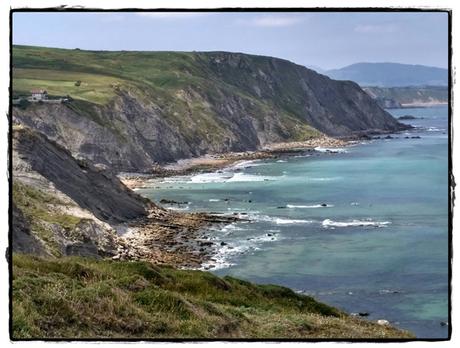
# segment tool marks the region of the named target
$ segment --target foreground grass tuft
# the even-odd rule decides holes
[[[208,272],[179,270],[166,266],[158,267],[146,262],[132,262],[98,261],[81,258],[46,259],[17,254],[13,256],[13,339],[36,338],[367,338],[411,338],[408,333],[350,317],[336,309],[318,302],[311,297],[300,295],[287,288],[273,285],[257,285],[230,277],[219,278]]]

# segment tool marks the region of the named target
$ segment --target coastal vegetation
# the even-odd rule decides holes
[[[74,258],[47,259],[17,254],[13,258],[13,314],[12,335],[13,339],[28,338],[190,338],[385,338],[412,338],[410,334],[385,325],[380,325],[350,316],[334,308],[318,302],[310,297],[298,294],[287,288],[274,285],[257,285],[231,277],[220,278],[207,272],[183,270],[165,266],[155,266],[147,262],[132,262],[98,261],[87,258]]]

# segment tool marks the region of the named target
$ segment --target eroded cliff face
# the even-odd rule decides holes
[[[355,83],[350,81],[336,81],[304,67],[281,59],[223,52],[217,53],[201,54],[201,58],[208,62],[209,67],[220,79],[241,89],[255,97],[264,100],[270,100],[275,108],[285,110],[302,122],[305,122],[320,131],[330,136],[347,136],[363,132],[377,131],[376,132],[401,130],[402,125],[395,121],[393,117],[378,107],[374,101]]]
[[[164,163],[205,154],[235,151],[255,150],[269,143],[304,140],[324,134],[332,136],[352,136],[375,132],[391,132],[401,130],[405,127],[384,111],[365,93],[355,83],[335,81],[306,68],[281,59],[222,52],[188,54],[185,59],[191,60],[179,73],[191,79],[178,78],[179,82],[165,89],[159,89],[157,85],[136,85],[128,84],[116,86],[113,99],[103,105],[75,99],[67,104],[33,104],[24,109],[14,108],[13,117],[15,121],[37,130],[71,151],[74,157],[88,160],[97,165],[116,171],[148,171],[157,163]],[[151,53],[151,60],[157,59],[155,53]]]
[[[207,239],[204,227],[212,223],[220,223],[227,224],[235,221],[235,217],[214,216],[202,213],[180,213],[160,207],[124,186],[113,173],[97,167],[87,161],[74,159],[70,152],[44,135],[22,125],[14,125],[13,130],[13,158],[12,165],[13,175],[12,244],[13,252],[26,253],[50,257],[56,257],[73,255],[98,258],[109,257],[118,260],[148,260],[155,263],[166,263],[177,266],[198,267],[213,255],[214,249],[205,250],[202,244],[203,238]]]
[[[148,209],[154,207],[152,203],[132,192],[114,177],[99,170],[90,164],[75,160],[67,150],[55,143],[48,140],[45,136],[23,126],[15,126],[13,133],[13,160],[12,164],[13,174],[13,198],[12,243],[13,251],[48,256],[75,255],[97,257],[110,256],[115,254],[118,248],[117,235],[113,226],[145,217]]]
[[[54,188],[69,197],[81,207],[90,211],[101,220],[110,223],[119,223],[146,216],[146,209],[150,202],[127,188],[116,178],[94,167],[91,163],[75,160],[69,151],[49,140],[44,136],[26,128],[16,130],[13,134],[13,149],[16,155],[13,164],[13,171],[17,174],[16,178],[20,178],[26,167],[32,172],[44,177],[53,184]]]
[[[406,87],[363,87],[363,90],[379,103],[382,107],[387,108],[416,107],[426,107],[438,105],[448,105],[449,93],[447,86],[410,86]]]

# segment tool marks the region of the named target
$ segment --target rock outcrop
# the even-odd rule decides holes
[[[68,150],[49,140],[44,135],[22,126],[15,126],[13,133],[13,193],[12,245],[13,251],[48,256],[76,255],[98,257],[115,255],[117,248],[117,235],[112,226],[134,220],[145,218],[154,205],[124,186],[117,178],[105,173],[91,165],[74,159]]]
[[[127,188],[116,178],[94,167],[91,163],[81,160],[76,160],[71,156],[70,152],[59,145],[50,141],[43,135],[26,128],[13,131],[13,149],[15,156],[13,163],[13,170],[17,173],[16,177],[20,178],[26,167],[45,178],[52,183],[54,188],[73,200],[78,206],[89,211],[99,219],[108,223],[120,223],[147,216],[147,205],[152,204],[147,199],[143,198]]]

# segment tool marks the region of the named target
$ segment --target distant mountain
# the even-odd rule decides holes
[[[422,86],[426,85],[435,86],[447,86],[448,82],[448,69],[418,65],[413,65],[394,63],[356,63],[340,69],[327,70],[325,74],[330,77],[337,80],[350,80],[355,82],[362,86],[398,87],[407,86]]]

